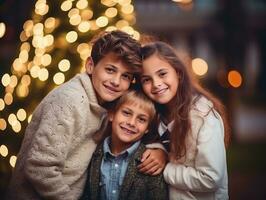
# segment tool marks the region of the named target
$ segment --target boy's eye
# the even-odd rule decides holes
[[[114,73],[116,71],[112,68],[107,67],[106,69],[105,67],[106,72],[109,73]]]
[[[130,112],[126,110],[122,110],[123,115],[128,116],[130,115]]]
[[[133,79],[133,75],[131,74],[124,74],[122,75],[123,79],[130,81],[134,80]]]
[[[142,123],[146,123],[147,121],[147,119],[145,118],[139,118],[139,121]]]

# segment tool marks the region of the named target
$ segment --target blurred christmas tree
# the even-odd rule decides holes
[[[20,147],[25,129],[31,118],[31,114],[36,106],[49,91],[73,77],[77,73],[83,70],[83,66],[86,59],[90,54],[91,47],[89,43],[90,39],[96,34],[103,30],[108,31],[118,29],[122,30],[132,35],[135,39],[139,39],[139,33],[132,28],[135,22],[134,8],[130,0],[52,0],[48,1],[44,0],[37,0],[34,11],[32,15],[32,19],[26,21],[23,26],[23,30],[20,35],[21,45],[18,49],[18,56],[14,61],[11,68],[10,74],[4,74],[1,79],[4,93],[0,100],[0,158],[0,173],[1,177],[0,184],[1,192],[5,189],[13,167],[16,161],[16,156]]]

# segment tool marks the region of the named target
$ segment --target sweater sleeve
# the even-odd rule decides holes
[[[67,200],[66,194],[70,189],[68,185],[64,181],[62,177],[62,171],[69,148],[70,142],[74,132],[75,122],[74,112],[66,102],[61,103],[60,99],[54,100],[53,101],[49,101],[40,105],[32,119],[32,124],[30,124],[26,131],[33,132],[32,144],[29,150],[24,167],[26,176],[38,194],[45,199]]]
[[[164,177],[166,182],[176,188],[182,190],[188,190],[192,191],[199,192],[215,191],[221,184],[223,176],[225,176],[226,166],[226,156],[223,137],[224,135],[224,131],[222,121],[218,113],[209,112],[208,116],[204,116],[204,121],[198,133],[197,140],[197,151],[194,166],[187,166],[183,164],[168,163],[164,171]]]

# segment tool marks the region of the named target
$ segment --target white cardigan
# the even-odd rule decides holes
[[[164,171],[164,176],[165,180],[169,185],[169,196],[171,200],[190,200],[194,199],[201,200],[224,200],[228,199],[228,179],[227,174],[226,153],[224,143],[224,128],[222,120],[219,114],[215,111],[209,111],[213,104],[202,96],[191,111],[190,114],[192,126],[192,131],[186,141],[187,148],[186,159],[182,158],[175,162],[168,162]]]
[[[43,199],[66,200],[74,200],[78,198],[82,192],[87,176],[87,168],[96,146],[91,136],[99,127],[101,123],[101,118],[107,111],[98,105],[96,96],[89,77],[85,72],[76,76],[69,81],[50,92],[42,101],[35,110],[31,121],[26,130],[24,138],[13,174],[8,193],[7,199],[12,200],[34,200]]]

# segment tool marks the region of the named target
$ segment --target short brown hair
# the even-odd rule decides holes
[[[117,31],[105,32],[107,31],[102,32],[93,38],[91,42],[92,43],[92,47],[91,56],[93,61],[95,65],[105,56],[109,53],[113,53],[126,64],[131,68],[133,72],[140,72],[142,64],[141,55],[141,45],[134,39],[128,34],[122,31],[116,30]]]

